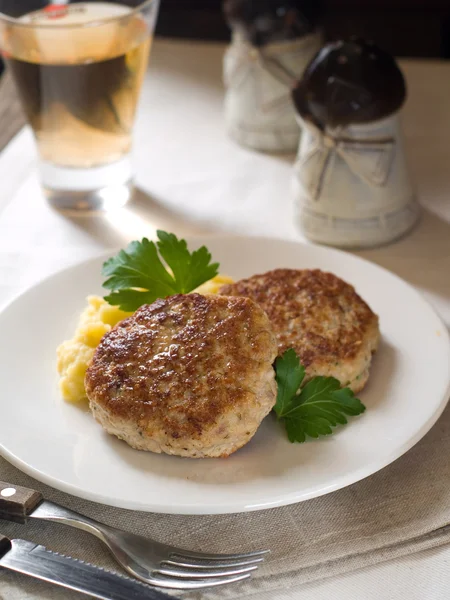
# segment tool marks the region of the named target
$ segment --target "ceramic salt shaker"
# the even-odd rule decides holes
[[[362,248],[385,244],[405,234],[416,222],[419,212],[407,167],[398,113],[406,98],[406,88],[403,76],[393,57],[372,43],[353,38],[347,42],[340,41],[326,45],[311,62],[294,88],[292,95],[303,132],[295,168],[296,189],[295,193],[296,219],[304,235],[315,242],[343,247]]]
[[[232,29],[232,42],[224,56],[224,80],[226,88],[225,107],[226,128],[230,136],[241,145],[265,152],[295,152],[298,146],[300,133],[290,92],[292,85],[302,74],[307,65],[322,45],[322,36],[318,27],[321,11],[320,0],[224,0],[223,5],[226,18]]]

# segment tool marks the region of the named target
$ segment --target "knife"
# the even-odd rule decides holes
[[[0,534],[0,567],[52,583],[62,587],[80,592],[101,600],[174,600],[174,596],[170,596],[138,581],[103,569],[73,558],[47,550],[44,546],[20,539],[11,540]]]

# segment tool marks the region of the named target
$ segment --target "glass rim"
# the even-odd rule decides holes
[[[153,4],[159,4],[159,0],[142,0],[135,8],[131,8],[130,11],[124,14],[111,17],[92,19],[94,20],[83,23],[71,23],[59,26],[48,24],[40,24],[24,22],[19,19],[6,15],[0,11],[0,22],[5,21],[11,25],[27,28],[36,29],[50,29],[54,31],[62,31],[66,29],[74,29],[90,27],[98,27],[108,23],[117,22],[126,19],[135,14],[140,12],[144,8]],[[70,4],[60,4],[61,7],[70,6]],[[32,11],[36,13],[40,11]]]

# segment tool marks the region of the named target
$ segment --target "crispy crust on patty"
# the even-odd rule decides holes
[[[289,348],[294,348],[306,370],[308,378],[318,375],[334,376],[344,385],[348,385],[356,392],[361,390],[367,380],[372,353],[376,351],[379,339],[378,318],[351,285],[334,275],[320,270],[278,269],[256,276],[222,287],[220,293],[226,295],[249,297],[260,305],[269,317],[277,338],[279,355]]]
[[[261,421],[275,404],[276,389],[272,364],[277,352],[276,343],[269,320],[261,308],[250,299],[191,294],[173,296],[142,307],[132,316],[121,322],[102,338],[87,372],[85,381],[88,398],[95,417],[110,432],[137,448],[186,456],[226,456],[246,443],[254,434]]]

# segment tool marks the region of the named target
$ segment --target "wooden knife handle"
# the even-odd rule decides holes
[[[0,518],[16,521],[24,523],[28,515],[30,515],[43,499],[43,497],[39,492],[11,484],[0,481]]]
[[[9,539],[1,534],[0,535],[0,559],[11,547],[11,543]]]

